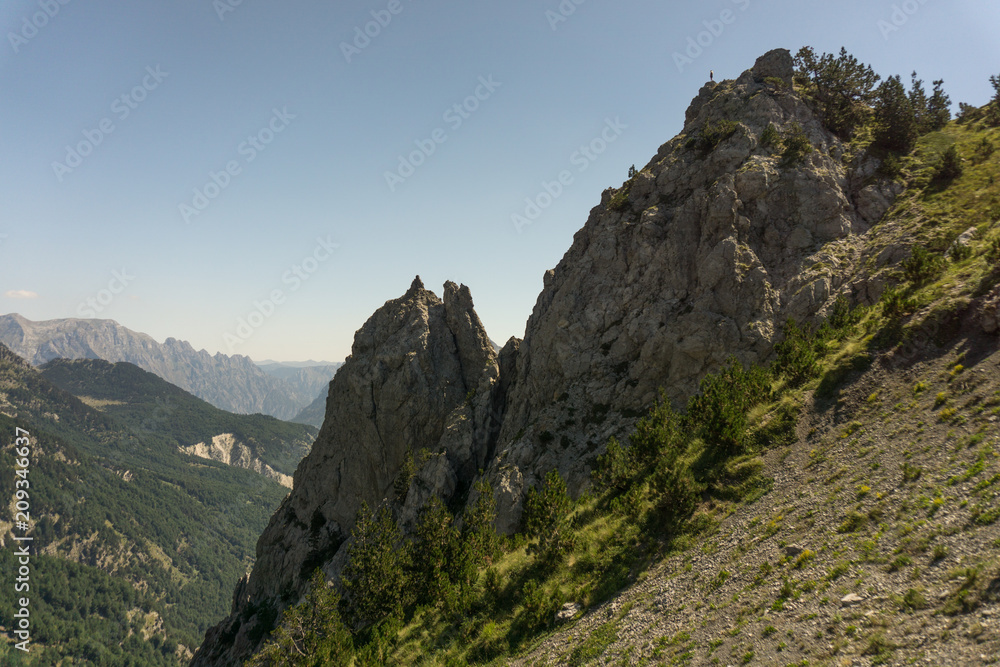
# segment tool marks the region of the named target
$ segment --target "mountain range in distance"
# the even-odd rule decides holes
[[[0,315],[0,341],[22,358],[37,367],[55,359],[102,359],[109,362],[128,362],[154,374],[223,410],[240,414],[258,413],[319,427],[322,421],[309,422],[299,415],[316,400],[325,400],[327,386],[340,363],[276,362],[269,360],[257,364],[244,355],[209,354],[206,350],[197,351],[187,342],[168,337],[162,344],[146,334],[133,331],[112,320],[70,318],[34,322],[16,314]]]

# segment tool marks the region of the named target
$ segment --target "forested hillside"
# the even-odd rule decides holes
[[[8,434],[0,451],[0,466],[13,471],[15,427],[28,431],[31,445],[29,481],[34,553],[32,557],[32,651],[26,656],[15,650],[9,659],[36,665],[54,665],[64,656],[101,665],[175,665],[189,657],[209,622],[228,610],[232,587],[251,564],[254,541],[287,490],[252,473],[204,460],[192,466],[192,459],[176,452],[177,435],[171,431],[179,415],[150,410],[141,422],[123,412],[123,420],[93,408],[58,387],[0,345],[0,430]],[[15,572],[14,549],[0,549],[0,566]],[[13,499],[16,476],[5,475],[0,492]],[[12,585],[0,592],[3,606],[12,610],[15,595]],[[13,533],[12,515],[0,526],[5,544]]]

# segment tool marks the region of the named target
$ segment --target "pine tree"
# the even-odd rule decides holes
[[[906,153],[912,149],[918,135],[918,121],[911,100],[907,95],[899,76],[889,77],[879,88],[874,110],[875,127],[874,132],[874,144],[885,149]]]
[[[420,512],[415,529],[415,538],[413,546],[413,571],[415,579],[414,585],[419,599],[427,603],[435,603],[443,599],[445,593],[452,580],[451,575],[455,562],[455,554],[458,547],[457,532],[454,525],[454,519],[439,497],[433,495]]]
[[[529,537],[538,539],[538,543],[533,550],[537,552],[542,562],[551,563],[559,560],[570,543],[570,527],[567,521],[572,504],[566,483],[556,469],[546,475],[545,481],[541,489],[531,488],[526,497],[524,507],[524,522],[525,532]]]
[[[348,549],[348,561],[342,572],[341,578],[347,597],[347,606],[354,622],[364,625],[374,623],[389,615],[400,614],[411,596],[410,579],[408,575],[410,567],[410,550],[402,538],[389,507],[384,506],[374,513],[363,503],[351,533],[352,541]]]
[[[496,511],[496,502],[491,485],[486,480],[476,483],[475,488],[478,495],[475,502],[468,508],[463,516],[462,542],[467,545],[472,565],[477,568],[489,564],[499,556],[501,547],[500,539],[495,529]]]
[[[994,90],[994,96],[987,107],[985,119],[987,124],[993,127],[1000,126],[1000,75],[990,76],[990,82]]]
[[[814,87],[814,96],[820,105],[826,126],[834,132],[848,138],[868,117],[868,108],[874,97],[874,89],[881,77],[874,72],[871,67],[860,62],[842,47],[838,55],[823,53],[818,59],[812,47],[803,47],[796,56],[796,66],[799,76]]]
[[[928,102],[927,114],[928,126],[929,131],[936,131],[942,129],[951,119],[951,115],[950,106],[951,102],[950,98],[943,90],[943,80],[937,80],[933,82],[933,89],[932,94]]]
[[[928,99],[923,86],[923,81],[917,78],[917,74],[914,70],[911,75],[911,89],[908,95],[916,121],[916,129],[919,134],[925,134],[930,128],[928,105]]]
[[[286,610],[272,637],[258,653],[247,663],[249,667],[281,667],[297,665],[329,665],[337,667],[350,665],[353,648],[352,635],[341,618],[338,608],[340,598],[334,589],[328,585],[321,571],[317,569],[310,581],[310,588],[302,603]]]

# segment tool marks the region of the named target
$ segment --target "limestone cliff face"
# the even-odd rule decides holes
[[[491,431],[491,401],[498,372],[496,355],[465,286],[446,283],[443,301],[422,286],[419,277],[402,297],[388,302],[356,333],[351,355],[330,384],[326,419],[310,454],[301,462],[294,476],[294,487],[258,541],[256,566],[235,592],[231,616],[210,631],[193,664],[239,664],[255,646],[252,638],[261,619],[256,612],[268,606],[279,611],[297,599],[316,566],[337,573],[343,562],[342,548],[362,502],[374,507],[395,496],[394,484],[408,456],[422,462],[402,506],[403,520],[412,519],[431,492],[446,497],[469,484],[478,470],[486,465]]]
[[[231,433],[223,433],[212,437],[209,442],[199,442],[193,445],[180,447],[182,453],[219,462],[228,465],[253,471],[288,488],[292,488],[293,478],[277,471],[269,465],[262,462],[256,455],[252,448],[240,441]]]
[[[706,84],[688,109],[683,132],[659,149],[655,157],[622,189],[606,191],[559,265],[547,275],[519,348],[507,351],[517,357],[506,409],[496,458],[488,469],[501,512],[500,529],[516,529],[521,493],[551,469],[558,468],[575,491],[587,484],[590,464],[609,436],[625,434],[635,415],[653,403],[661,386],[678,405],[697,389],[698,380],[734,355],[746,363],[768,358],[788,316],[806,321],[830,306],[846,279],[845,266],[858,254],[851,241],[885,213],[896,192],[891,184],[871,179],[876,163],[844,164],[844,147],[792,88],[792,59],[787,50],[769,52],[737,80]],[[800,161],[783,161],[781,145],[764,146],[761,139],[769,125],[787,137],[799,125],[813,148]],[[706,127],[727,137],[713,147],[699,139]]]

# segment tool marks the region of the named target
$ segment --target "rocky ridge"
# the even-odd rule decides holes
[[[700,378],[734,356],[744,362],[763,361],[771,352],[786,319],[808,320],[824,315],[840,293],[851,292],[870,299],[879,287],[868,277],[849,279],[862,257],[861,235],[886,212],[900,188],[875,176],[877,161],[862,155],[845,163],[845,146],[791,88],[792,60],[788,50],[773,50],[737,79],[705,85],[687,111],[684,130],[620,188],[606,190],[561,262],[547,273],[523,340],[513,338],[496,354],[474,311],[468,289],[446,283],[443,303],[416,281],[402,298],[387,302],[356,334],[352,355],[331,383],[325,422],[313,450],[296,471],[294,488],[259,541],[255,570],[236,587],[231,616],[210,631],[193,665],[233,664],[249,655],[264,623],[260,609],[280,610],[297,600],[313,567],[335,576],[343,565],[344,545],[360,504],[394,503],[404,529],[432,494],[452,501],[468,490],[482,467],[497,497],[498,529],[509,534],[519,526],[523,494],[551,469],[558,469],[575,495],[588,486],[590,465],[610,436],[624,436],[662,388],[676,404],[695,391]],[[811,150],[789,158],[764,139],[768,135],[806,138]],[[404,495],[393,492],[404,460],[417,453],[415,474]]]
[[[590,462],[611,436],[625,434],[637,415],[656,400],[661,387],[678,407],[696,389],[699,379],[734,356],[746,364],[767,358],[789,316],[803,322],[824,315],[839,294],[854,291],[867,283],[848,284],[849,269],[861,257],[858,236],[883,216],[901,187],[873,177],[878,161],[862,157],[844,164],[845,146],[792,89],[793,61],[788,51],[780,49],[764,55],[737,79],[705,84],[688,108],[683,132],[659,148],[655,157],[621,188],[606,190],[561,262],[545,275],[545,284],[527,324],[524,340],[506,350],[516,360],[496,456],[486,472],[498,491],[499,528],[510,533],[520,519],[520,496],[549,470],[557,467],[575,493],[588,485]],[[803,132],[812,149],[798,160],[789,160],[764,143],[769,126],[781,137]],[[712,149],[705,145],[709,132],[723,137]],[[551,433],[560,433],[560,442],[547,442]]]
[[[443,300],[424,288],[418,276],[404,296],[388,302],[374,314],[356,334],[351,354],[330,384],[327,418],[311,451],[296,470],[292,493],[286,498],[258,542],[255,568],[235,589],[231,616],[210,630],[193,664],[235,664],[249,654],[272,612],[295,602],[316,566],[332,574],[342,566],[344,545],[362,503],[372,507],[397,496],[396,483],[408,458],[421,463],[401,504],[402,518],[412,520],[430,492],[448,497],[462,490],[489,458],[492,398],[499,371],[496,354],[474,309],[469,288],[446,282]]]

